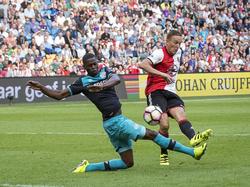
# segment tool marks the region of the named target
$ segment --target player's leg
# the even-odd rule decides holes
[[[159,123],[160,128],[159,129],[159,133],[163,136],[167,138],[169,137],[169,132],[168,134],[169,127],[169,123],[168,114],[165,112],[164,112],[161,117],[160,124]],[[160,159],[160,165],[169,165],[169,158],[167,149],[161,148]]]
[[[148,129],[146,129],[146,132],[144,137],[142,138],[146,140],[151,140],[157,144],[162,148],[171,150],[183,153],[191,156],[198,160],[200,159],[205,152],[207,145],[208,144],[205,144],[199,147],[194,148],[185,146],[178,142],[172,139],[168,138],[167,138],[156,132],[152,130]]]
[[[133,167],[134,163],[133,156],[133,150],[131,149],[128,150],[121,153],[120,154],[121,160],[126,164],[127,168]]]
[[[169,112],[174,118],[178,123],[180,128],[182,132],[190,141],[190,145],[194,146],[198,145],[204,141],[206,141],[212,133],[212,129],[208,129],[200,133],[198,133],[196,134],[194,129],[193,129],[192,125],[188,120],[185,113],[184,108],[182,107],[177,106],[169,109]]]
[[[143,126],[138,124],[127,118],[123,116],[123,121],[120,125],[119,129],[121,133],[120,137],[122,137],[126,139],[131,140],[137,141],[137,139],[140,139],[151,140],[157,144],[162,148],[180,152],[187,154],[195,158],[196,159],[200,159],[201,157],[204,153],[206,148],[206,143],[202,146],[195,148],[193,148],[185,146],[178,142],[169,138],[167,138],[156,132],[152,130],[148,129]],[[120,142],[120,147],[124,147],[121,149],[127,149],[131,147],[130,143],[127,145],[122,142]]]
[[[162,114],[159,126],[159,133],[165,137],[169,138],[169,132],[168,134],[169,126],[169,122],[168,115],[166,111],[167,107],[167,101],[161,90],[153,92],[151,94],[147,96],[147,102],[148,106],[151,105],[159,106],[163,112],[163,114]],[[165,149],[161,148],[160,159],[160,165],[169,165],[168,151]]]
[[[105,162],[95,163],[90,164],[88,168],[87,167],[87,171],[98,171],[96,170],[103,171],[112,171],[122,169],[126,169],[133,166],[134,163],[133,158],[132,142],[126,137],[110,137],[110,140],[114,147],[117,153],[118,152],[120,156],[120,159],[113,159]]]
[[[179,106],[174,107],[170,108],[168,112],[170,113],[172,117],[176,120],[179,125],[179,127],[181,131],[189,140],[193,138],[192,137],[195,135],[195,130],[193,129],[192,124],[188,121],[183,107]]]
[[[117,150],[119,153],[121,159],[113,159],[108,161],[95,163],[90,163],[86,160],[83,160],[73,171],[73,173],[80,173],[94,171],[112,171],[122,169],[126,169],[133,166],[134,165],[133,156],[133,152],[131,148],[131,141],[122,139],[120,142],[120,145],[118,142],[120,141],[113,141],[112,139],[113,146],[114,144],[116,149],[117,148],[119,149]],[[122,151],[123,152],[120,152],[118,151]],[[119,147],[116,146],[119,145]]]
[[[132,151],[133,150],[128,150],[124,152],[120,154],[120,155],[122,159],[114,159],[107,161],[104,162],[90,163],[86,160],[83,160],[73,171],[73,173],[80,173],[94,171],[109,171],[121,169],[125,169],[133,166],[133,159],[134,158],[129,156],[132,155],[133,157]],[[125,159],[124,161],[122,160]]]
[[[83,172],[98,171],[111,171],[121,169],[125,169],[133,166],[133,153],[132,148],[121,153],[119,153],[121,158],[122,159],[113,159],[108,161],[95,163],[88,163],[86,166],[85,171],[81,171]]]
[[[129,140],[129,135],[125,133],[123,133],[125,124],[124,121],[128,118],[125,118],[121,115],[112,118],[104,122],[103,125],[104,128],[109,137],[110,141],[114,147],[116,151],[120,154],[121,159],[113,159],[108,161],[95,163],[89,163],[89,162],[85,160],[80,163],[73,171],[75,173],[79,173],[93,171],[108,171],[121,169],[125,169],[133,166],[133,160],[132,143],[130,139]]]

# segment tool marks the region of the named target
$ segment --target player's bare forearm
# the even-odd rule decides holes
[[[150,60],[146,59],[144,59],[140,64],[139,62],[139,67],[149,73],[155,75],[163,76],[163,73],[159,71],[152,67]]]
[[[60,100],[69,96],[70,95],[68,89],[62,90],[53,90],[46,88],[48,87],[43,86],[41,89],[41,92],[50,97],[57,100]]]
[[[156,70],[158,69],[153,68],[149,59],[144,59],[140,64],[139,62],[139,67],[146,71],[147,72],[151,74],[160,76],[164,78],[167,82],[172,83],[173,81],[171,77],[171,76],[166,73]]]
[[[69,89],[59,90],[54,90],[50,89],[38,82],[34,81],[30,81],[26,84],[32,88],[32,89],[41,91],[41,92],[49,97],[54,98],[52,99],[60,100],[69,96],[70,96],[70,94],[68,90]]]

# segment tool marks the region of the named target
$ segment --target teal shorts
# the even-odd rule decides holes
[[[118,116],[113,117],[103,122],[103,127],[110,139],[110,140],[116,151],[116,152],[121,153],[130,149],[132,149],[132,140],[136,141],[138,138],[140,139],[144,137],[146,132],[146,128],[144,126],[137,124],[131,120],[122,115],[118,115]]]

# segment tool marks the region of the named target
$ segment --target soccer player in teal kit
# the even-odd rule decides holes
[[[47,88],[38,82],[34,81],[30,81],[26,84],[35,90],[39,90],[46,95],[52,98],[59,100],[74,95],[82,93],[97,107],[102,114],[103,122],[103,127],[108,135],[110,140],[113,145],[115,150],[119,153],[121,159],[113,159],[108,161],[96,163],[90,163],[86,160],[83,160],[73,171],[73,173],[79,173],[93,171],[104,171],[121,169],[125,169],[133,166],[134,162],[133,159],[132,140],[136,141],[140,139],[151,140],[162,148],[180,152],[191,156],[198,160],[200,159],[205,152],[207,144],[202,144],[204,145],[195,148],[187,147],[172,139],[163,136],[156,132],[134,122],[123,115],[121,109],[121,104],[115,91],[114,86],[120,83],[120,79],[118,75],[113,73],[106,67],[98,68],[98,61],[94,54],[87,53],[83,58],[84,67],[89,74],[78,79],[66,89],[62,90],[52,90]]]

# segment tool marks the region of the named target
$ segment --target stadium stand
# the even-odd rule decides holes
[[[86,52],[92,52],[96,54],[102,64],[110,67],[119,74],[139,74],[144,73],[138,67],[138,63],[148,55],[156,48],[161,47],[164,43],[164,34],[173,29],[177,29],[183,33],[184,39],[182,46],[181,73],[208,72],[250,71],[249,26],[250,28],[249,15],[250,3],[246,0],[169,0],[100,0],[67,0],[63,1],[57,0],[0,0],[0,77],[60,76],[83,75],[87,72],[83,71],[81,59]]]

